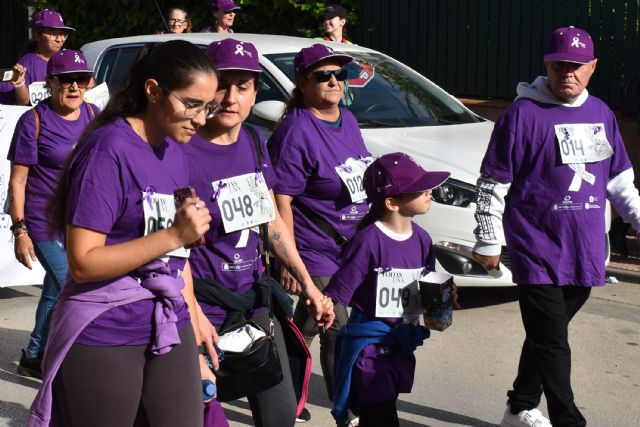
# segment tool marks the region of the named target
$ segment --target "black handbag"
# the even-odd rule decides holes
[[[268,247],[268,225],[263,223],[260,227],[262,235],[265,266],[265,275],[263,279],[267,287],[267,304],[269,316],[269,327],[268,331],[253,321],[247,320],[228,327],[221,334],[249,325],[264,332],[265,336],[253,341],[249,348],[241,352],[225,352],[218,370],[214,372],[217,379],[217,401],[226,402],[255,394],[270,388],[282,381],[283,375],[275,340],[271,287],[273,282],[271,275]],[[259,140],[253,128],[246,126],[255,146],[258,165],[261,165]]]

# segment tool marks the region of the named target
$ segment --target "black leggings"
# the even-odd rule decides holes
[[[63,425],[74,427],[90,426],[94,427],[133,426],[140,405],[145,411],[149,425],[156,427],[168,426],[203,427],[203,406],[200,374],[194,333],[190,324],[180,330],[181,343],[165,354],[157,356],[152,354],[149,345],[101,347],[73,344],[65,358],[55,379],[53,387],[54,398],[64,420]]]

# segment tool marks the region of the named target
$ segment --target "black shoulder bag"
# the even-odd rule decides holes
[[[226,402],[255,394],[270,388],[282,381],[283,377],[280,361],[275,342],[275,330],[274,326],[271,287],[274,281],[271,276],[268,243],[268,225],[263,223],[260,227],[262,236],[265,265],[265,274],[259,281],[260,287],[267,287],[267,304],[269,315],[269,327],[268,331],[253,321],[247,320],[231,326],[222,331],[220,335],[249,325],[264,332],[265,336],[253,341],[249,347],[241,352],[225,352],[223,359],[220,363],[219,370],[214,372],[217,379],[217,401]],[[260,142],[256,130],[249,126],[243,126],[248,132],[254,143],[259,169],[262,162]]]

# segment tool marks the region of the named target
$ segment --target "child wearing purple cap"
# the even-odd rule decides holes
[[[46,272],[36,314],[36,321],[26,350],[22,350],[18,371],[22,374],[42,378],[41,361],[46,345],[50,319],[53,311],[57,295],[63,284],[67,273],[67,256],[62,244],[63,236],[58,233],[51,235],[48,231],[46,203],[53,193],[65,160],[86,127],[99,111],[97,106],[84,102],[84,92],[93,75],[82,52],[71,50],[63,50],[54,54],[48,63],[46,81],[52,96],[21,116],[16,126],[7,157],[11,162],[11,175],[9,183],[9,198],[16,259],[30,270],[32,262],[39,261]]]
[[[14,67],[20,74],[18,79],[14,82],[0,83],[0,104],[35,105],[47,96],[47,91],[44,87],[47,63],[54,53],[58,52],[62,47],[69,33],[76,30],[64,24],[62,17],[59,13],[53,10],[47,9],[35,12],[32,18],[33,39],[28,42],[23,50],[23,54]]]
[[[201,341],[186,245],[193,243],[208,230],[211,217],[201,199],[188,197],[181,203],[174,199],[173,192],[189,184],[188,167],[178,144],[186,144],[214,110],[213,102],[217,85],[215,68],[201,50],[189,42],[174,40],[144,48],[103,111],[83,134],[67,162],[50,205],[52,230],[64,233],[69,262],[67,280],[58,297],[43,362],[43,383],[31,407],[28,426],[62,425],[129,426],[134,424],[203,427],[201,379],[216,380],[202,357],[197,355],[197,344]],[[147,420],[136,420],[139,411]]]
[[[449,178],[449,172],[427,172],[405,153],[384,154],[365,170],[363,185],[371,204],[369,212],[359,224],[358,229],[347,247],[340,266],[323,292],[337,303],[351,306],[352,310],[347,324],[340,330],[336,356],[333,415],[339,425],[346,425],[348,407],[359,415],[359,427],[399,426],[396,404],[399,393],[411,392],[415,368],[414,350],[429,336],[429,331],[418,324],[422,311],[419,292],[416,282],[424,273],[435,270],[435,254],[429,234],[412,221],[413,216],[426,213],[431,205],[431,191]]]
[[[314,285],[276,208],[272,188],[275,182],[275,176],[263,139],[258,131],[242,124],[249,115],[256,98],[261,72],[258,52],[252,44],[229,38],[209,44],[206,53],[221,74],[215,100],[220,106],[215,116],[209,119],[189,144],[183,147],[189,165],[190,181],[212,214],[211,229],[205,234],[206,244],[192,251],[190,260],[199,303],[208,320],[222,330],[244,318],[249,318],[267,329],[270,321],[262,303],[244,306],[218,295],[226,290],[245,297],[254,296],[264,269],[260,253],[259,225],[268,223],[268,237],[274,253],[284,265],[294,271],[308,297],[306,303],[310,308],[318,325],[330,327],[333,314],[331,302]],[[259,426],[292,426],[299,411],[304,403],[297,405],[287,351],[283,335],[288,325],[286,319],[276,315],[273,319],[275,328],[275,340],[283,373],[283,380],[275,386],[248,397],[254,421]],[[286,303],[274,311],[291,311],[291,304],[284,294]],[[243,199],[241,212],[229,209]]]

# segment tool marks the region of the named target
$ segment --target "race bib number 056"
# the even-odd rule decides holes
[[[256,172],[242,175],[212,183],[215,198],[221,213],[224,228],[227,233],[248,228],[272,221],[275,217],[275,207],[262,173]]]
[[[146,236],[154,232],[164,229],[169,228],[173,223],[176,211],[174,199],[173,195],[143,192],[143,202],[145,222],[145,226],[144,235]],[[188,258],[190,254],[190,250],[181,247],[166,254],[165,257],[172,256],[183,258]]]
[[[421,269],[393,269],[379,273],[377,279],[376,302],[376,317],[396,318],[405,317],[414,317],[422,314],[422,307],[418,283],[418,281],[423,271],[422,267]]]

